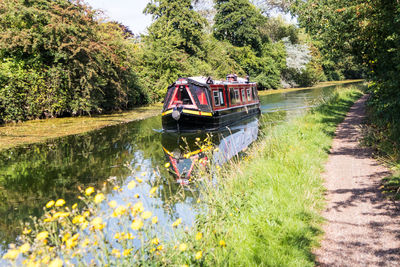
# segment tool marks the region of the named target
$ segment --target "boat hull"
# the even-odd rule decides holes
[[[228,127],[233,124],[260,114],[260,108],[259,103],[249,105],[237,107],[216,111],[210,116],[206,116],[198,114],[194,114],[197,112],[186,113],[188,112],[181,112],[179,120],[175,120],[172,116],[172,113],[167,114],[163,115],[162,120],[162,124],[164,131],[171,132],[185,132],[208,131],[213,131],[218,130],[222,128]]]

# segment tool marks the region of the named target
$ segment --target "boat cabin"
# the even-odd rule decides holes
[[[239,78],[235,75],[228,75],[226,81],[215,81],[210,78],[198,77],[180,78],[169,87],[164,102],[162,115],[163,129],[169,131],[185,131],[208,130],[216,130],[238,121],[260,113],[258,96],[256,83],[253,83],[246,79]]]

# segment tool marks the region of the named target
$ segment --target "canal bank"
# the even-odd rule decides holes
[[[325,100],[325,104],[313,110],[305,116],[294,118],[271,128],[266,127],[261,130],[261,139],[247,151],[244,160],[234,161],[211,174],[207,172],[200,176],[196,183],[200,188],[200,198],[194,194],[186,198],[185,202],[197,203],[198,211],[194,224],[190,224],[181,214],[173,218],[173,227],[178,229],[168,243],[157,237],[148,240],[150,250],[136,250],[133,254],[127,253],[123,257],[111,246],[107,255],[108,263],[135,263],[149,265],[156,263],[164,265],[194,265],[217,266],[229,265],[252,266],[258,265],[275,266],[315,266],[311,250],[320,232],[319,228],[321,221],[319,214],[323,204],[323,188],[320,174],[328,153],[336,125],[342,121],[352,103],[361,95],[360,91],[344,89]],[[48,251],[59,251],[71,255],[80,250],[86,236],[75,237],[78,244],[67,250],[61,246]],[[35,261],[50,255],[37,253]],[[160,192],[164,186],[160,184],[156,190],[148,192]],[[93,221],[98,214],[94,213],[87,219]],[[136,231],[138,224],[132,224],[131,228]],[[175,210],[181,210],[182,206],[176,205]],[[100,231],[104,227],[96,223]],[[59,234],[49,233],[53,237]],[[138,263],[138,259],[147,261]],[[112,241],[104,244],[114,244]],[[98,250],[94,247],[93,253]]]
[[[25,145],[35,143],[45,142],[52,139],[71,135],[80,134],[110,126],[149,118],[161,114],[162,104],[158,103],[150,106],[139,107],[127,112],[116,113],[108,115],[90,116],[59,118],[36,120],[19,123],[9,123],[4,125],[0,125],[0,150],[6,149],[21,145]],[[327,82],[323,82],[314,87],[306,88],[281,89],[275,90],[259,91],[260,96],[297,91],[302,90],[347,84],[362,81],[360,80],[348,80],[350,81]]]

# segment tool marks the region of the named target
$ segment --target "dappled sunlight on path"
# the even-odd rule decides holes
[[[368,148],[360,147],[359,142],[361,137],[360,126],[364,118],[366,96],[364,96],[352,107],[345,120],[338,126],[324,175],[326,189],[327,206],[323,215],[326,220],[324,227],[325,234],[321,243],[321,248],[315,250],[316,257],[318,266],[400,266],[400,230],[399,207],[384,198],[379,189],[382,178],[387,176],[391,173],[371,157],[372,153]]]

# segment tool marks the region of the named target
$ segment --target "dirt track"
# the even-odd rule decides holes
[[[359,146],[359,141],[361,137],[360,126],[364,118],[366,95],[354,104],[343,123],[338,126],[324,175],[327,192],[327,206],[323,215],[326,220],[324,227],[325,234],[321,243],[321,248],[315,249],[315,253],[318,266],[400,266],[400,210],[394,203],[385,199],[380,192],[381,179],[389,175],[389,171],[371,157],[371,150]]]

